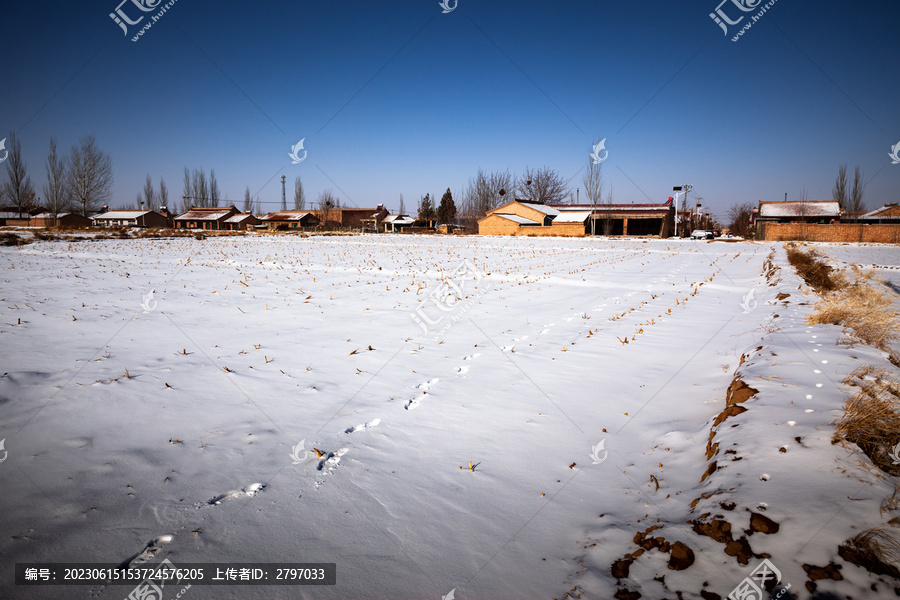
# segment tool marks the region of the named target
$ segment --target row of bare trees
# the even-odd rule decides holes
[[[7,179],[0,187],[0,201],[15,208],[20,214],[35,206],[42,205],[55,217],[62,213],[76,211],[85,216],[92,214],[110,198],[113,180],[112,161],[109,155],[101,150],[93,135],[86,136],[73,146],[68,154],[60,154],[55,138],[50,138],[48,155],[45,161],[46,181],[41,187],[43,199],[38,198],[22,154],[21,140],[12,131],[8,136]]]
[[[546,167],[534,169],[527,167],[520,176],[512,175],[509,170],[486,172],[481,168],[469,182],[461,195],[458,210],[460,216],[481,217],[491,210],[515,199],[523,199],[545,204],[562,204],[571,198],[571,185],[556,170]],[[401,211],[403,201],[401,196]]]
[[[865,211],[865,204],[863,200],[865,185],[862,172],[859,166],[855,167],[853,180],[852,184],[849,184],[847,174],[847,165],[840,165],[833,190],[833,199],[839,203],[841,209],[850,212],[851,218],[857,217]]]
[[[182,195],[183,201],[182,211],[187,212],[192,206],[199,207],[218,207],[221,199],[220,191],[214,170],[211,170],[208,178],[203,168],[190,170],[186,167],[184,168],[183,191]]]

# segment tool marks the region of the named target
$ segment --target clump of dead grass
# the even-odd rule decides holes
[[[844,413],[834,424],[836,428],[834,438],[835,443],[844,440],[856,444],[880,470],[893,475],[900,475],[900,465],[896,464],[891,450],[900,442],[900,378],[887,370],[868,366],[858,369],[845,379],[843,383],[860,388],[857,392],[846,401]]]
[[[807,317],[806,324],[833,324],[840,325],[852,331],[854,335],[865,343],[890,352],[890,344],[900,337],[900,313],[893,308],[893,301],[888,295],[869,283],[870,276],[858,280],[854,283],[832,293],[825,295],[814,307],[814,312]]]
[[[900,565],[900,540],[897,533],[887,529],[879,528],[874,528],[862,532],[843,543],[839,548],[839,555],[847,561],[858,565],[873,573],[886,575],[900,579],[900,572],[895,565]]]
[[[785,247],[789,263],[794,267],[807,284],[819,293],[834,291],[841,288],[845,283],[842,273],[828,265],[823,257],[815,252],[793,244],[787,244]]]
[[[846,271],[835,269],[826,263],[824,258],[816,252],[790,243],[785,247],[790,262],[804,281],[821,295],[821,299],[814,307],[814,311],[806,319],[807,324],[832,324],[844,327],[865,343],[886,351],[891,352],[890,344],[900,338],[900,313],[893,308],[893,300],[876,281],[873,270],[863,271],[856,267]]]

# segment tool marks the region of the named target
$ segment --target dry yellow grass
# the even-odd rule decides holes
[[[889,345],[899,337],[900,325],[900,313],[892,307],[892,298],[869,283],[870,277],[859,277],[855,283],[843,287],[825,295],[814,307],[814,312],[807,317],[806,324],[836,324],[851,330],[853,334],[867,344],[874,346],[886,351],[890,351]]]
[[[873,573],[889,575],[896,578],[900,578],[900,573],[894,565],[900,564],[900,541],[897,533],[883,528],[874,528],[862,532],[842,544],[839,548],[839,555],[849,562],[859,565]]]
[[[835,422],[835,442],[845,440],[856,444],[880,470],[891,474],[900,474],[900,465],[894,464],[894,458],[890,455],[891,451],[900,441],[900,382],[897,375],[882,369],[867,366],[858,369],[844,380],[846,384],[858,387],[857,393],[846,401],[844,414]]]
[[[825,263],[824,258],[814,252],[791,244],[786,246],[788,258],[804,281],[822,295],[821,299],[814,307],[814,312],[805,319],[807,324],[831,324],[843,326],[865,343],[890,352],[889,345],[900,337],[900,313],[892,307],[893,299],[883,291],[875,278],[872,270],[864,272],[854,266],[849,272],[835,269]]]

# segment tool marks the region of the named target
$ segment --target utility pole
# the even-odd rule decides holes
[[[283,212],[287,210],[285,186],[286,176],[282,174],[281,178],[282,186],[282,203],[281,208]]]

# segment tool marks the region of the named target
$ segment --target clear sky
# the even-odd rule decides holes
[[[147,15],[128,35],[110,18],[120,0],[83,2],[5,2],[0,27],[3,53],[0,132],[16,131],[34,182],[44,183],[44,160],[51,135],[66,150],[88,133],[112,156],[115,180],[113,206],[134,202],[147,174],[167,181],[171,204],[180,205],[184,167],[215,169],[224,196],[240,204],[247,185],[269,211],[280,207],[282,173],[288,177],[288,202],[294,177],[301,176],[310,201],[330,187],[345,205],[367,207],[382,203],[395,210],[402,192],[409,209],[425,193],[441,195],[448,186],[456,197],[479,168],[520,172],[527,166],[554,168],[578,186],[592,143],[606,137],[605,183],[618,202],[666,201],[674,185],[689,183],[717,217],[735,203],[797,198],[804,187],[810,199],[829,199],[839,164],[862,167],[868,181],[865,199],[871,209],[900,199],[900,168],[887,156],[900,139],[900,6],[893,0],[860,2],[778,0],[736,43],[730,38],[759,11],[741,12],[734,3],[756,5],[759,0],[727,0],[721,10],[731,19],[746,17],[726,34],[710,17],[720,0],[681,2],[572,1],[558,2],[459,0],[454,11],[444,14],[438,1],[254,2],[178,0],[134,43],[130,39],[151,17],[133,3],[155,4],[160,0],[127,0],[120,8],[132,20]],[[287,154],[304,137],[307,158],[295,166]]]

